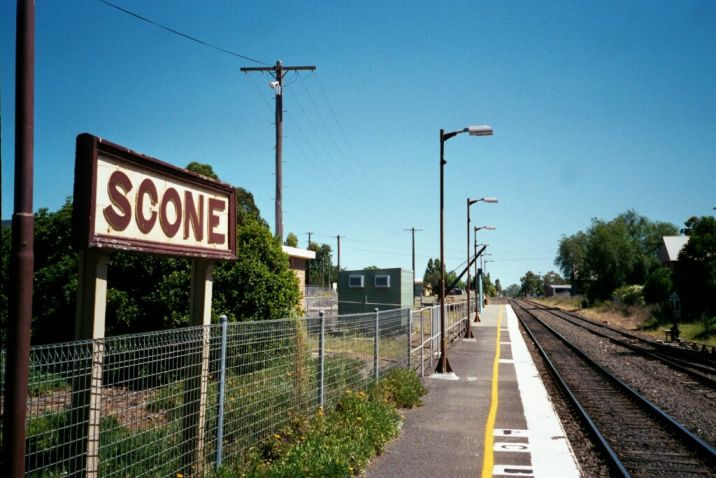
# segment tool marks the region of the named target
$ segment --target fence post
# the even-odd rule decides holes
[[[435,327],[434,313],[435,307],[430,307],[430,318],[431,322],[430,335],[430,370],[434,370],[434,352],[433,348],[434,344],[434,333]]]
[[[412,310],[407,309],[408,318],[407,341],[407,365],[408,369],[412,369],[412,363],[411,356],[412,350],[411,343],[411,339],[413,319]]]
[[[220,468],[222,464],[223,440],[224,416],[225,395],[226,381],[226,364],[227,344],[228,320],[226,314],[219,317],[221,329],[221,344],[219,370],[218,399],[218,410],[217,414],[218,418],[216,437],[216,469]]]
[[[379,380],[379,310],[377,307],[374,309],[375,313],[375,326],[374,349],[374,378],[376,382]]]
[[[420,362],[421,376],[424,376],[424,350],[425,346],[424,335],[423,330],[424,332],[424,312],[421,308],[420,315]]]
[[[320,330],[318,347],[319,363],[319,372],[318,381],[319,385],[318,390],[318,402],[320,407],[324,408],[324,384],[325,362],[325,312],[321,310],[319,311],[320,323]]]

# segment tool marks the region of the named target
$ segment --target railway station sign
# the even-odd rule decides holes
[[[236,235],[235,190],[228,184],[216,181],[143,155],[89,134],[80,134],[77,139],[75,171],[73,222],[76,243],[81,248],[104,248],[112,250],[136,251],[167,255],[230,260],[236,258]]]

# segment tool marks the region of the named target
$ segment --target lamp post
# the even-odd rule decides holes
[[[476,275],[476,281],[478,286],[479,292],[479,300],[477,310],[478,318],[479,322],[479,316],[482,312],[483,297],[482,292],[482,277],[481,275],[482,269],[478,268]],[[487,226],[475,227],[475,243],[477,243],[477,231],[484,229],[485,230],[495,230],[495,226],[489,225],[485,225]]]
[[[474,252],[477,256],[477,251],[479,246],[484,246],[485,248],[489,246],[487,243],[483,244],[477,244],[477,232],[478,228],[476,226],[474,229]],[[479,278],[478,273],[478,262],[476,258],[474,267],[475,269],[475,274],[476,290]],[[480,322],[480,318],[477,312],[477,306],[476,311],[475,318],[474,322]],[[479,301],[479,297],[476,297],[476,302]]]
[[[451,138],[459,134],[466,133],[472,136],[489,136],[493,134],[492,127],[485,125],[480,126],[470,126],[460,130],[446,133],[444,129],[440,130],[440,221],[440,293],[439,297],[440,303],[440,310],[441,354],[435,372],[438,373],[449,373],[452,371],[447,358],[446,349],[445,322],[446,307],[445,306],[445,272],[444,249],[444,166],[446,162],[444,158],[444,143]]]
[[[467,297],[466,296],[467,305],[467,324],[464,338],[474,338],[470,323],[470,318],[472,311],[470,297],[470,270],[469,266],[470,260],[470,206],[478,202],[497,203],[497,199],[493,197],[485,197],[478,199],[470,199],[468,196],[467,201],[467,256],[467,285],[466,291]]]
[[[490,256],[493,254],[487,253],[481,257],[481,265],[478,271],[479,281],[479,313],[482,313],[482,309],[484,304],[483,287],[483,282],[482,278],[484,273],[484,265],[487,261],[483,256]]]

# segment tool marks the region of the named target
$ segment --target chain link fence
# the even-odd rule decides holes
[[[222,324],[32,347],[26,434],[26,476],[39,477],[101,476],[106,477],[208,476],[222,462],[236,462],[251,447],[291,424],[292,420],[315,413],[319,406],[330,407],[348,389],[361,390],[393,367],[411,367],[423,375],[431,371],[439,349],[439,306],[420,310],[400,309],[342,316],[327,312],[309,318]],[[449,304],[445,326],[450,341],[459,336],[466,322],[464,304]],[[5,351],[0,356],[2,379],[4,385]]]

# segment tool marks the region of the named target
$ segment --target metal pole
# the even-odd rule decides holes
[[[34,58],[35,8],[33,0],[18,0],[16,24],[16,71],[14,209],[12,220],[12,236],[10,261],[9,306],[4,401],[3,447],[4,477],[19,478],[25,475],[25,423],[26,419],[31,325],[34,257],[33,252],[34,240],[33,191],[34,90]]]
[[[375,315],[375,327],[374,350],[374,378],[376,382],[379,380],[379,310],[377,307],[374,309]]]
[[[467,301],[466,322],[464,339],[474,338],[471,326],[470,317],[471,308],[470,293],[470,233],[470,206],[478,201],[476,200],[471,201],[469,197],[467,199],[467,233],[466,238],[467,266],[466,270],[467,274],[467,285],[466,289]]]
[[[282,244],[283,240],[282,205],[282,130],[283,126],[282,113],[282,105],[283,71],[281,62],[277,61],[275,66],[276,70],[276,79],[279,85],[276,87],[275,104],[275,119],[276,123],[275,127],[276,135],[275,165],[276,175],[275,221],[276,235]]]
[[[411,343],[411,339],[413,320],[412,309],[407,309],[408,318],[407,341],[407,365],[408,369],[411,369],[412,362],[411,357],[412,350]]]
[[[226,364],[227,346],[228,324],[228,319],[226,315],[222,315],[219,317],[221,329],[221,342],[219,370],[218,399],[218,420],[216,438],[216,469],[220,468],[222,464],[223,440],[224,418],[225,397],[226,377]]]
[[[440,302],[440,356],[436,370],[437,373],[450,373],[452,370],[448,361],[446,353],[445,320],[445,272],[444,249],[444,167],[445,163],[444,156],[444,144],[445,140],[444,129],[440,129],[440,134],[440,227],[440,294],[439,298]]]
[[[483,258],[481,256],[480,260],[481,262],[481,266],[478,270],[479,292],[479,302],[478,307],[479,313],[482,313],[483,307],[483,291],[482,276],[484,264],[483,262]]]
[[[421,308],[420,315],[420,362],[421,376],[424,376],[424,350],[425,346],[424,337],[424,313]]]
[[[322,409],[324,406],[324,384],[325,362],[325,314],[323,310],[319,311],[320,323],[319,348],[318,355],[319,353],[319,375],[318,380],[319,384],[318,399],[319,405]]]

